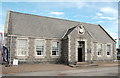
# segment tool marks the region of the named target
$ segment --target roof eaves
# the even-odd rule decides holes
[[[67,29],[67,30],[63,36],[62,35],[62,39],[65,37],[69,29]]]
[[[68,31],[72,29],[72,31],[70,31],[69,35],[74,29],[75,28],[80,24],[77,25],[73,27],[71,27],[68,29],[67,30],[63,36],[62,38],[66,37],[68,33]]]

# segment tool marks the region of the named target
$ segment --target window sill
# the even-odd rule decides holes
[[[42,55],[36,55],[35,58],[44,58],[44,56]]]
[[[107,57],[111,57],[111,55],[106,55]]]
[[[43,55],[34,55],[37,56],[45,56]]]
[[[52,58],[56,58],[60,57],[60,55],[51,55]]]
[[[97,55],[98,57],[102,57],[102,55]]]

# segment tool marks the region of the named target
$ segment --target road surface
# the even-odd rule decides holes
[[[94,67],[84,68],[80,68],[73,70],[56,70],[52,71],[48,70],[50,71],[45,71],[31,72],[20,73],[8,74],[3,74],[3,76],[118,76],[118,66],[111,66],[107,67],[105,66],[103,67]]]

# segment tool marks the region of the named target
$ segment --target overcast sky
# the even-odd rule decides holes
[[[0,24],[0,32],[2,31],[3,33],[4,29],[4,26],[6,14],[6,10],[10,10],[19,12],[33,14],[43,16],[45,16],[57,18],[71,20],[76,21],[89,23],[94,24],[98,24],[102,25],[105,29],[114,39],[117,38],[118,34],[118,2],[4,2],[0,3],[0,8],[2,8],[0,12],[0,17],[3,17],[0,20],[1,21]]]

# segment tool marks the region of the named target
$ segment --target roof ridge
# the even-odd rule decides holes
[[[21,14],[29,15],[34,16],[47,18],[52,19],[60,20],[72,22],[81,23],[85,24],[89,24],[91,23],[88,23],[76,21],[64,19],[57,18],[53,17],[43,16],[32,14],[19,12],[13,11],[10,10],[10,12]],[[96,25],[97,27],[97,24],[91,24],[92,25]]]

